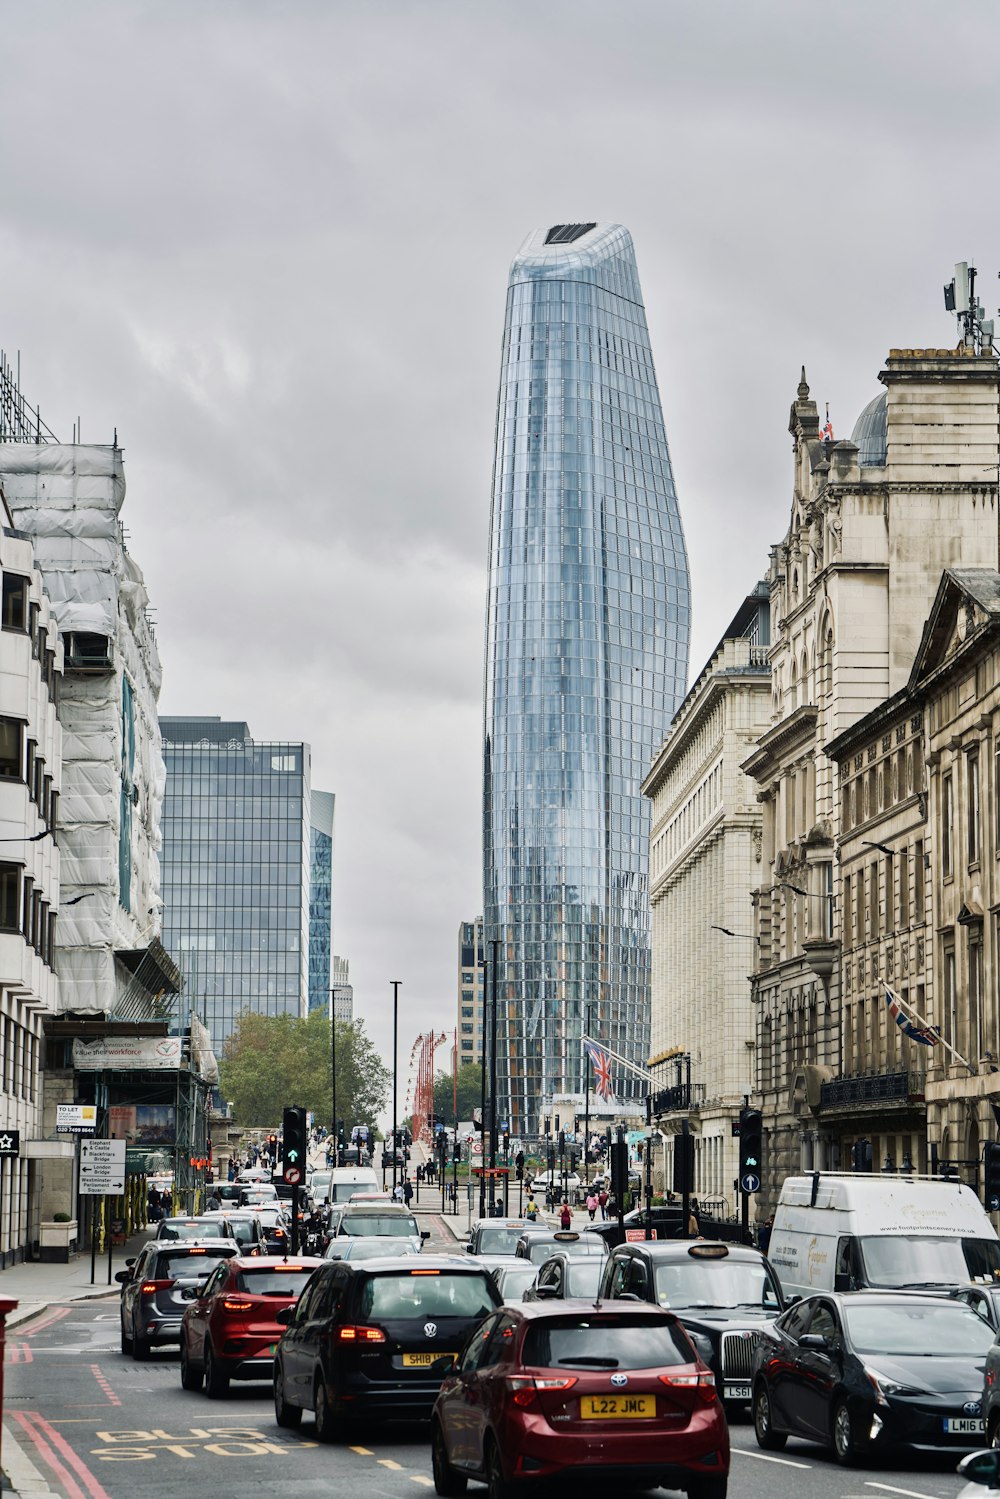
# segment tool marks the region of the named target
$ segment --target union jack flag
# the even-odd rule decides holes
[[[928,1027],[919,1027],[913,1024],[906,1016],[891,990],[886,985],[885,992],[886,1003],[890,1015],[904,1035],[924,1045],[933,1047],[938,1044],[939,1038],[936,1032]]]
[[[608,1052],[593,1041],[584,1040],[585,1052],[594,1065],[596,1091],[599,1097],[605,1100],[612,1099],[611,1057]]]

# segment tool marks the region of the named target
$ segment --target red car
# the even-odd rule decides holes
[[[217,1267],[207,1281],[182,1293],[191,1302],[181,1320],[180,1349],[181,1384],[185,1390],[199,1390],[204,1383],[206,1393],[213,1398],[226,1395],[230,1380],[271,1380],[275,1347],[284,1329],[275,1321],[278,1310],[294,1304],[320,1259],[302,1256],[289,1257],[262,1256],[229,1258]]]
[[[666,1310],[646,1305],[564,1303],[521,1303],[496,1310],[469,1340],[442,1385],[432,1418],[432,1459],[435,1490],[446,1499],[463,1495],[469,1478],[488,1482],[490,1499],[509,1499],[546,1478],[587,1476],[631,1488],[661,1486],[685,1490],[690,1499],[726,1499],[730,1458],[728,1427],[711,1371],[700,1359],[678,1319]]]

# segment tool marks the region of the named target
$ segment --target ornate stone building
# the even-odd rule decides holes
[[[731,1127],[752,1085],[754,1034],[747,975],[753,963],[754,944],[746,893],[757,880],[761,848],[761,815],[753,786],[739,766],[770,717],[769,612],[767,586],[762,582],[743,604],[675,716],[668,735],[642,787],[652,803],[651,859],[652,969],[651,1049],[655,1073],[664,1068],[663,1089],[673,1085],[673,1058],[656,1063],[665,1052],[690,1058],[692,1116],[696,1129],[696,1185],[700,1200],[730,1212],[736,1207],[733,1183],[738,1173],[738,1144]],[[668,1136],[668,1180],[673,1138]]]
[[[824,747],[906,685],[939,578],[946,567],[997,565],[998,362],[994,356],[959,350],[893,350],[879,377],[886,390],[862,412],[850,442],[824,441],[804,373],[791,411],[794,475],[790,529],[770,557],[772,722],[743,766],[758,784],[763,812],[763,858],[754,900],[759,947],[751,994],[757,1009],[757,1085],[765,1116],[765,1184],[758,1210],[771,1206],[784,1175],[804,1167],[838,1165],[849,1130],[823,1107],[822,1087],[848,1076],[844,1040],[840,954],[843,914],[837,894],[836,860],[841,829],[841,792]]]

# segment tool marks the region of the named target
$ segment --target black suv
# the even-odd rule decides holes
[[[237,1256],[240,1247],[231,1237],[201,1244],[169,1242],[154,1239],[147,1243],[137,1258],[126,1262],[128,1268],[117,1273],[116,1280],[121,1283],[121,1351],[139,1360],[145,1359],[154,1345],[179,1344],[182,1316],[191,1302],[181,1294],[186,1288],[197,1286],[206,1280],[221,1258]]]
[[[448,1257],[407,1256],[357,1262],[331,1261],[315,1270],[295,1307],[280,1310],[276,1320],[286,1325],[274,1358],[274,1398],[277,1423],[283,1427],[298,1427],[304,1408],[315,1411],[317,1436],[323,1441],[337,1440],[350,1418],[429,1419],[444,1375],[473,1330],[502,1301],[490,1274],[474,1261]]]
[[[606,1265],[600,1292],[602,1298],[648,1301],[668,1309],[678,1317],[715,1374],[720,1396],[730,1405],[747,1405],[752,1399],[751,1374],[758,1334],[785,1309],[778,1281],[766,1258],[756,1249],[715,1241],[696,1240],[676,1242],[631,1242],[613,1250]]]

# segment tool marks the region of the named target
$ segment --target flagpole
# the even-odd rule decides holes
[[[651,1082],[655,1080],[649,1071],[634,1064],[624,1057],[610,1049],[605,1043],[596,1040],[589,1036],[584,1036],[581,1043],[585,1047],[588,1043],[600,1048],[611,1058],[647,1082]]]
[[[965,1067],[972,1076],[977,1075],[976,1070],[956,1048],[941,1035],[940,1029],[931,1025],[915,1008],[908,1000],[904,1002],[885,980],[882,980],[883,987],[904,1013],[908,1011],[912,1017],[921,1027],[929,1032],[933,1032],[937,1039],[938,1043],[951,1053],[961,1065]]]

